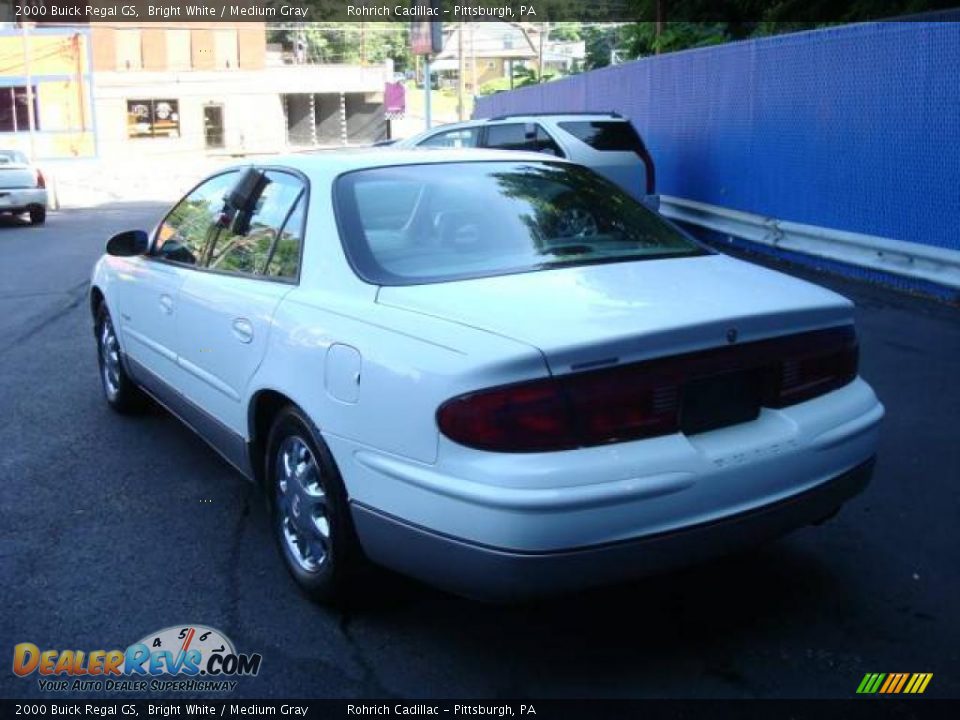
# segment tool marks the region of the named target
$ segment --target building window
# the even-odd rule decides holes
[[[26,86],[0,87],[0,132],[26,132],[30,131],[28,101],[28,92]],[[34,123],[34,129],[40,129],[40,120],[37,99],[37,90],[34,85],[33,89]]]
[[[127,100],[127,120],[128,138],[149,137],[180,138],[179,106],[177,100],[163,99],[165,100]]]

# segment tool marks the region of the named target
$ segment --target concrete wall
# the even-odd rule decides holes
[[[257,75],[240,71],[235,73],[191,73],[190,83],[181,82],[179,73],[99,73],[96,91],[96,108],[100,154],[105,157],[135,154],[196,153],[206,152],[203,108],[211,103],[223,105],[225,150],[236,152],[281,152],[286,146],[285,123],[281,96]],[[173,99],[179,103],[180,138],[128,138],[127,113],[127,100],[144,100]]]
[[[296,146],[308,146],[314,144],[316,140],[315,109],[311,101],[312,96],[308,94],[294,94],[284,96],[288,130],[287,135],[289,144]]]
[[[356,144],[373,143],[386,138],[386,127],[382,94],[347,93],[345,97],[347,120],[347,136],[350,143]]]

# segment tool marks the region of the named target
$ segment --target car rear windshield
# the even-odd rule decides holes
[[[0,150],[0,164],[28,164],[29,162],[26,156],[21,152],[13,150]]]
[[[559,126],[564,130],[596,150],[603,151],[630,151],[643,155],[643,144],[637,132],[629,122],[622,120],[618,121],[582,121],[560,122]]]
[[[550,162],[497,161],[396,166],[355,171],[339,176],[334,187],[335,208],[347,257],[361,278],[379,285],[408,285],[541,270],[588,264],[645,260],[702,254],[706,252],[686,235],[608,181],[581,166]]]

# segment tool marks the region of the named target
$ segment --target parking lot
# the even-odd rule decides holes
[[[263,654],[260,676],[241,682],[232,697],[824,697],[850,697],[866,672],[933,672],[928,696],[960,695],[960,615],[960,546],[955,542],[960,511],[960,406],[956,375],[960,364],[960,313],[953,307],[850,281],[792,270],[845,294],[857,302],[862,371],[888,410],[874,483],[831,522],[744,555],[614,588],[517,607],[480,606],[382,571],[369,579],[365,599],[348,613],[316,607],[300,595],[276,556],[262,503],[253,488],[187,429],[159,408],[132,420],[111,413],[101,398],[86,290],[89,271],[111,232],[155,223],[163,205],[144,202],[51,213],[44,227],[0,220],[0,649],[25,641],[49,648],[120,648],[157,629],[183,623],[200,623],[222,629],[242,651]],[[37,697],[37,683],[0,672],[0,697]]]

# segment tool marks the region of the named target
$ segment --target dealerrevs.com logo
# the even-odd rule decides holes
[[[123,649],[100,650],[42,649],[33,643],[25,642],[15,645],[13,656],[13,673],[25,679],[36,675],[40,691],[112,691],[116,692],[163,691],[233,691],[238,681],[233,678],[257,676],[263,658],[259,653],[246,654],[237,652],[231,640],[217,629],[198,625],[170,626],[149,635]]]

